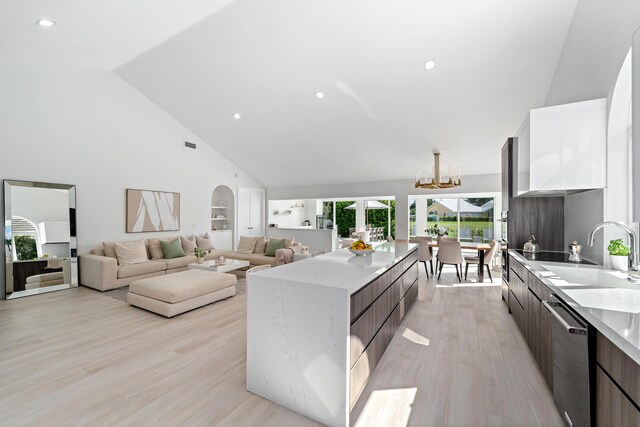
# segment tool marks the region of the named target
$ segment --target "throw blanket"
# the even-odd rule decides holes
[[[277,266],[293,262],[293,255],[296,253],[301,253],[304,247],[304,246],[298,244],[290,247],[281,249],[276,252],[276,261],[275,265]]]
[[[54,256],[47,259],[47,264],[46,269],[56,269],[63,268],[63,264],[64,258],[59,258]]]

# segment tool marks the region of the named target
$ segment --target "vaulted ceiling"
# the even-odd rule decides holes
[[[207,142],[268,187],[307,185],[412,178],[417,168],[432,164],[432,151],[441,150],[443,165],[461,166],[463,175],[500,172],[499,150],[504,140],[515,132],[529,109],[543,105],[578,0],[452,0],[383,0],[285,0],[167,1],[156,11],[151,0],[98,2],[38,1],[41,5],[74,4],[87,22],[99,21],[97,29],[83,22],[71,32],[80,48],[67,38],[59,56],[48,51],[49,41],[36,51],[22,52],[20,45],[9,48],[6,40],[0,43],[0,53],[10,52],[18,60],[29,62],[22,56],[44,55],[51,63],[61,62],[80,67],[115,68],[116,73]],[[425,72],[424,61],[435,58],[437,68]],[[110,9],[106,19],[96,14],[95,9]],[[313,93],[321,90],[326,96],[319,101]],[[3,16],[0,23],[16,26]],[[60,17],[59,31],[68,25]]]

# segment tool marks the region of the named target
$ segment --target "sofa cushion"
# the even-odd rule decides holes
[[[162,251],[164,255],[164,259],[169,259],[183,257],[185,256],[185,252],[183,251],[181,243],[179,237],[169,242],[162,240],[159,241]]]
[[[115,242],[114,245],[117,259],[119,265],[142,263],[148,261],[146,248],[143,239],[126,242]]]
[[[264,256],[274,257],[277,250],[283,248],[285,243],[284,239],[280,239],[272,238],[268,241]]]
[[[197,247],[195,235],[193,235],[189,237],[185,237],[181,236],[180,239],[183,250],[186,253],[193,253]]]
[[[163,271],[166,269],[166,264],[162,261],[146,261],[146,262],[135,264],[119,265],[117,268],[117,278],[119,279],[132,277],[141,275]]]
[[[104,256],[117,259],[117,256],[115,250],[115,242],[103,242],[103,248]]]
[[[200,249],[214,249],[213,241],[211,239],[208,233],[206,233],[202,236],[196,236],[196,240],[197,246]]]
[[[266,245],[267,239],[263,236],[261,236],[256,238],[256,244],[254,249],[254,253],[264,253],[266,249]]]
[[[287,248],[291,247],[294,243],[294,238],[287,238],[275,237],[271,237],[270,240],[273,239],[280,240],[284,240],[284,247]],[[268,246],[268,241],[267,244]],[[266,253],[266,250],[265,251]]]
[[[270,257],[263,254],[265,253],[259,254],[254,253],[254,254],[247,255],[247,259],[250,263],[250,264],[255,266],[260,265],[268,265],[275,266],[276,261],[276,257]]]
[[[164,254],[160,245],[160,240],[169,242],[174,240],[178,238],[178,236],[171,236],[173,237],[159,238],[150,238],[147,240],[148,244],[149,252],[151,259],[164,259]]]
[[[235,275],[201,270],[189,270],[187,271],[134,281],[130,285],[129,292],[169,303],[176,303],[190,299],[236,285],[237,279]]]
[[[257,239],[256,237],[241,236],[236,251],[242,253],[249,254],[253,253],[256,245]]]
[[[195,263],[197,260],[196,256],[192,254],[187,255],[182,257],[167,259],[163,260],[166,266],[166,270],[170,270],[178,268],[182,268],[186,267],[191,263]]]

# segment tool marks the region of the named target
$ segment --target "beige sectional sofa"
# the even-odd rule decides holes
[[[188,264],[196,262],[198,258],[192,253],[188,253],[183,257],[169,259],[159,258],[153,259],[149,246],[149,241],[154,239],[145,240],[149,261],[133,264],[119,265],[118,260],[112,249],[113,242],[104,242],[103,247],[92,250],[89,254],[79,256],[79,264],[80,284],[89,287],[102,291],[128,286],[131,282],[140,279],[178,272],[187,270]],[[289,247],[277,250],[275,257],[267,256],[263,252],[253,253],[245,253],[236,251],[213,249],[206,255],[205,260],[212,260],[222,256],[233,259],[248,260],[252,266],[269,264],[275,266],[292,262],[294,253],[300,253],[304,247],[296,242]],[[179,236],[169,237],[161,240],[172,240]]]

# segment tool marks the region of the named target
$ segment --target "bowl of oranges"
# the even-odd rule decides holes
[[[370,254],[374,252],[374,250],[371,244],[368,244],[361,240],[356,240],[356,241],[352,243],[348,250],[352,253],[358,256],[362,256]]]

